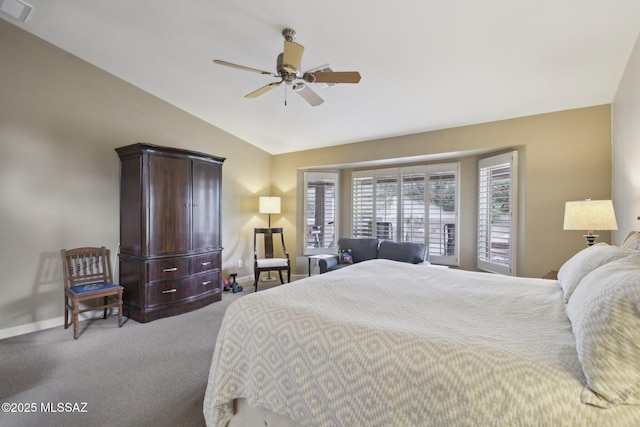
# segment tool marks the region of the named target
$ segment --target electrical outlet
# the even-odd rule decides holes
[[[243,262],[242,260],[238,260],[238,265],[237,263],[238,268],[242,268],[243,266]]]

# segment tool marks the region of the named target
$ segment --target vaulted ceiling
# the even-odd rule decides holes
[[[452,0],[448,1],[420,0],[326,0],[319,2],[280,0],[135,0],[26,0],[33,7],[24,24],[1,14],[7,20],[106,71],[270,153],[275,154],[601,104],[611,103],[640,30],[640,0]],[[328,87],[311,86],[325,102],[313,108],[286,84],[253,99],[243,97],[278,78],[214,64],[213,58],[276,73],[276,58],[283,49],[282,29],[289,27],[298,32],[295,41],[305,47],[301,69],[306,70],[329,64],[334,71],[359,71],[363,79],[357,84],[340,84]]]

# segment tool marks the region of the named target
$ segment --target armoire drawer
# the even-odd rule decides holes
[[[189,291],[191,288],[191,278],[184,278],[186,279],[157,281],[148,284],[147,301],[147,307],[151,308],[155,306],[169,304],[183,299],[189,296]]]
[[[215,290],[220,288],[220,274],[218,270],[216,270],[201,274],[192,277],[189,285],[190,285],[189,295],[193,296],[198,295]]]
[[[189,258],[170,258],[161,260],[148,262],[148,275],[149,281],[171,279],[175,279],[187,276],[190,274],[189,262]]]
[[[219,268],[220,264],[220,255],[219,251],[214,253],[210,253],[203,255],[197,256],[192,259],[191,269],[191,273],[195,274]]]
[[[182,300],[191,299],[208,292],[219,290],[220,276],[219,271],[215,270],[210,272],[176,280],[165,280],[153,282],[148,284],[147,305],[150,308],[155,306],[168,304]]]

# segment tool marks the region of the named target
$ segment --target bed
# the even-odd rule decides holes
[[[203,408],[207,426],[261,425],[276,426],[416,426],[567,425],[640,426],[640,252],[632,249],[599,244],[579,252],[560,269],[557,280],[521,278],[411,264],[380,259],[363,262],[346,269],[315,276],[243,297],[229,306],[216,342]]]

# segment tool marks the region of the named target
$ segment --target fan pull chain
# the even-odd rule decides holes
[[[287,85],[285,85],[285,94],[284,105],[287,106]]]

